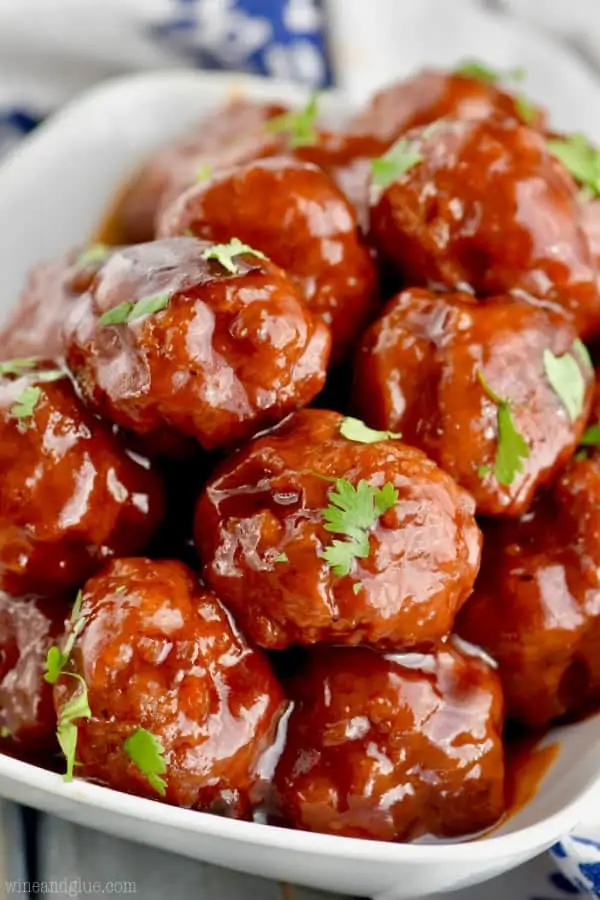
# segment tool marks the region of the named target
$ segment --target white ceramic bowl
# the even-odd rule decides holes
[[[0,755],[0,795],[123,837],[251,873],[313,887],[392,900],[419,897],[488,879],[535,856],[573,829],[584,817],[592,817],[600,801],[600,724],[597,718],[553,732],[547,740],[559,743],[560,751],[534,799],[491,836],[470,843],[401,845],[319,835],[230,820],[168,806],[79,781],[66,785],[59,776]],[[18,292],[29,266],[87,238],[99,220],[109,196],[146,153],[233,94],[302,102],[302,90],[287,85],[236,76],[179,72],[130,77],[98,87],[77,101],[41,129],[0,170],[0,309],[8,309]]]

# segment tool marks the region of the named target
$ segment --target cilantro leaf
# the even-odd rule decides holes
[[[233,237],[228,244],[215,244],[205,250],[202,256],[205,260],[216,259],[230,274],[237,274],[238,270],[237,264],[233,261],[233,257],[243,254],[252,255],[260,259],[267,260],[266,255],[260,251],[254,249],[248,245],[242,243],[237,237]]]
[[[91,245],[81,252],[77,259],[75,264],[78,268],[82,268],[106,261],[115,248],[102,243],[97,243]]]
[[[37,358],[31,357],[33,358],[17,358],[4,362],[0,363],[0,376],[4,376],[13,375],[19,377],[27,373],[28,370],[35,368],[38,362]]]
[[[383,156],[371,160],[372,179],[373,184],[384,189],[396,181],[424,159],[418,151],[414,142],[404,138],[400,138]]]
[[[579,365],[571,353],[567,353],[562,356],[555,356],[549,349],[545,349],[543,356],[544,369],[549,382],[554,391],[562,402],[571,421],[575,421],[583,411],[586,389],[586,383]]]
[[[72,609],[70,620],[70,632],[68,637],[62,650],[57,646],[51,646],[48,650],[46,660],[46,670],[43,678],[50,684],[55,684],[58,680],[68,662],[76,640],[83,629],[86,621],[86,617],[81,615],[81,608],[83,601],[83,594],[81,590],[78,593]]]
[[[129,301],[125,301],[106,311],[99,319],[99,324],[105,326],[126,323],[129,319],[130,314],[136,304]]]
[[[164,756],[164,747],[158,738],[148,730],[139,727],[124,742],[123,747],[126,753],[141,773],[146,776],[148,781],[155,791],[163,797],[166,792],[166,783],[164,778],[160,777],[165,774],[167,768]]]
[[[315,127],[318,113],[319,92],[313,92],[305,108],[295,112],[290,112],[271,118],[266,124],[266,130],[271,133],[287,133],[289,137],[289,144],[291,149],[307,146],[314,146],[318,141],[318,135]]]
[[[357,595],[362,590],[363,586],[362,582],[355,582],[353,585],[352,589],[354,594]]]
[[[357,418],[349,417],[345,417],[340,426],[340,434],[348,440],[360,443],[369,444],[390,439],[401,439],[401,434],[389,431],[381,431],[369,428],[366,424]]]
[[[498,437],[495,463],[493,469],[494,475],[499,484],[510,486],[517,474],[523,471],[523,460],[529,457],[530,449],[525,439],[515,426],[512,416],[510,401],[501,397],[491,388],[481,370],[477,371],[478,378],[485,392],[498,408],[497,417],[497,423]],[[488,467],[479,467],[478,472],[481,478],[486,476]]]
[[[66,782],[73,779],[78,733],[77,725],[75,723],[76,719],[92,717],[89,705],[87,689],[85,682],[81,676],[73,673],[64,673],[79,681],[81,689],[68,700],[59,710],[57,729],[57,738],[67,764],[67,770],[63,777]]]
[[[546,142],[548,149],[568,170],[576,181],[580,183],[591,196],[600,196],[600,151],[595,148],[583,134],[577,133],[565,138],[550,139]]]
[[[196,176],[196,182],[203,182],[211,178],[213,170],[211,165],[205,164],[197,171]]]
[[[468,59],[459,64],[455,69],[455,73],[466,77],[473,78],[487,84],[494,84],[501,81],[522,81],[526,74],[524,68],[520,66],[505,70],[494,69],[478,60],[472,60]]]
[[[593,372],[593,363],[589,352],[585,344],[578,338],[573,342],[573,349],[579,356],[585,367],[591,372]]]
[[[345,479],[335,479],[335,488],[328,493],[329,505],[323,509],[324,527],[327,531],[343,535],[348,539],[342,541],[336,539],[324,549],[323,557],[332,568],[335,575],[349,575],[354,558],[368,558],[370,551],[368,531],[383,513],[395,506],[398,500],[398,493],[391,483],[387,483],[381,488],[372,487],[362,478],[355,487]]]
[[[135,302],[125,301],[104,313],[100,318],[99,323],[102,325],[110,325],[128,323],[134,320],[164,310],[167,306],[172,295],[169,291],[146,296]]]
[[[600,424],[596,423],[588,427],[580,439],[580,446],[600,446]]]
[[[40,388],[29,385],[23,389],[10,410],[11,417],[18,419],[20,424],[25,430],[29,427],[30,421],[33,415],[42,393]]]
[[[164,310],[168,305],[171,295],[169,291],[147,296],[136,302],[128,316],[128,323],[143,316],[152,314]]]
[[[282,552],[275,556],[274,561],[276,563],[285,563],[289,561],[286,553]]]
[[[537,113],[537,108],[532,102],[522,95],[515,96],[515,107],[518,114],[523,123],[527,125],[531,125],[535,121]]]

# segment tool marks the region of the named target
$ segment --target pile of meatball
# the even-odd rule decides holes
[[[593,707],[600,699],[600,414],[592,358],[600,327],[598,184],[571,160],[574,145],[592,167],[596,151],[581,137],[550,133],[543,113],[483,66],[470,65],[451,72],[425,71],[383,90],[337,131],[322,125],[314,98],[304,111],[236,100],[154,155],[130,181],[112,215],[113,241],[79,247],[33,270],[0,341],[0,740],[3,752],[123,791],[187,808],[332,834],[393,841],[473,835],[493,826],[506,812],[505,723],[536,730]]]

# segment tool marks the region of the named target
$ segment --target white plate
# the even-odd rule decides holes
[[[0,793],[4,796],[106,832],[251,873],[320,888],[393,900],[422,896],[487,879],[535,856],[569,831],[600,802],[600,729],[596,718],[550,735],[560,746],[560,753],[534,800],[492,836],[475,842],[447,845],[398,845],[319,835],[230,820],[168,806],[81,782],[66,784],[58,776],[0,755]],[[0,170],[0,254],[1,304],[6,310],[17,295],[27,267],[41,259],[54,255],[88,236],[98,221],[108,197],[141,157],[235,92],[255,97],[302,101],[302,91],[286,85],[235,76],[180,72],[131,77],[101,86],[70,106],[29,140]]]

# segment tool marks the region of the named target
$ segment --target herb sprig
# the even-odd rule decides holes
[[[372,182],[378,187],[385,189],[421,162],[423,158],[415,142],[406,138],[400,138],[387,152],[380,157],[371,160]]]
[[[266,260],[267,256],[262,252],[253,248],[234,237],[230,240],[228,244],[215,244],[204,250],[202,255],[203,259],[208,260],[213,259],[218,261],[222,267],[232,274],[238,274],[239,267],[233,258],[244,254],[254,256],[262,260]]]
[[[546,142],[549,150],[567,169],[573,177],[584,189],[589,198],[600,196],[600,150],[596,149],[583,134],[576,133],[567,137],[550,139]]]
[[[401,434],[397,432],[376,430],[369,427],[362,421],[353,417],[345,417],[340,426],[340,434],[348,440],[359,443],[369,444],[387,440],[396,440],[401,439]]]
[[[99,323],[104,326],[128,323],[144,316],[153,314],[166,309],[173,293],[169,292],[162,292],[155,294],[146,296],[136,302],[130,301],[125,301],[106,311],[99,319]]]
[[[138,769],[147,779],[152,788],[162,797],[166,792],[166,782],[162,776],[166,773],[167,768],[164,756],[164,747],[158,738],[151,732],[143,728],[139,727],[124,741],[123,748],[127,755]]]
[[[482,387],[489,398],[497,407],[497,429],[498,433],[496,457],[493,469],[483,465],[478,471],[478,475],[483,476],[493,473],[499,484],[510,486],[517,475],[523,471],[523,460],[528,458],[530,454],[530,449],[524,437],[516,428],[512,415],[510,400],[501,397],[491,388],[482,371],[478,370],[477,375]]]
[[[586,390],[586,381],[579,365],[572,352],[557,356],[548,349],[544,349],[543,362],[546,376],[552,388],[563,404],[571,421],[575,421],[583,412]],[[578,340],[574,345],[573,349],[581,358],[586,366],[590,363],[587,348]]]
[[[305,107],[298,111],[285,113],[268,120],[265,127],[269,133],[286,133],[289,137],[289,144],[291,149],[307,146],[314,146],[318,141],[318,134],[316,128],[316,123],[318,116],[319,92],[314,92]]]
[[[326,531],[345,536],[345,540],[335,539],[324,551],[324,559],[332,569],[334,574],[342,576],[350,574],[354,558],[368,558],[370,551],[369,530],[383,514],[394,507],[398,501],[398,492],[391,483],[386,483],[380,488],[373,487],[361,478],[355,488],[347,479],[335,479],[335,487],[328,494],[329,505],[322,510]]]

